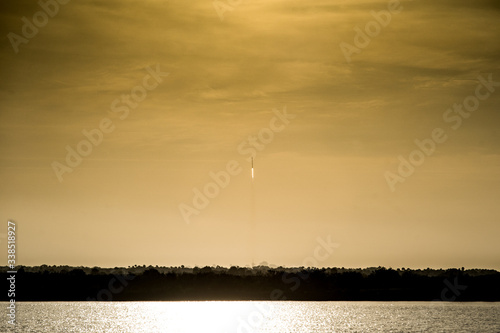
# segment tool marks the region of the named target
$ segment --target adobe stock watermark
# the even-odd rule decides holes
[[[400,162],[398,167],[397,172],[386,171],[384,176],[391,191],[395,192],[397,183],[402,183],[415,172],[416,168],[420,166],[425,162],[426,158],[431,156],[436,150],[437,145],[446,142],[448,137],[444,129],[437,127],[431,131],[430,137],[420,140],[415,138],[414,142],[417,148],[410,153],[407,158],[401,155],[397,156]],[[482,101],[487,100],[496,89],[494,88],[500,86],[500,82],[493,81],[493,74],[489,74],[486,80],[482,75],[478,76],[479,83],[476,87],[474,94],[468,96],[459,104],[455,103],[452,108],[447,109],[443,114],[443,119],[445,123],[449,124],[454,131],[460,128],[464,120],[470,117],[474,111],[478,110]]]
[[[437,310],[446,309],[448,303],[458,301],[458,299],[468,287],[467,285],[460,284],[458,280],[459,276],[455,276],[452,283],[448,278],[443,279],[444,286],[439,293],[439,298],[435,298],[429,301],[432,305],[426,302],[424,302],[418,307],[416,309],[414,318],[409,319],[413,322],[417,318],[426,318],[427,320],[418,321],[421,323],[420,332],[427,332],[436,331],[437,327],[441,328],[442,326],[430,317],[435,314]]]
[[[447,286],[441,290],[440,299],[435,299],[432,301],[437,301],[452,302],[456,301],[459,296],[461,295],[461,291],[465,291],[466,290],[468,286],[466,285],[460,285],[458,282],[458,277],[455,277],[454,280],[453,284],[447,279],[446,279],[442,282]]]
[[[89,297],[85,300],[90,301],[112,301],[114,295],[121,293],[128,284],[128,281],[135,279],[136,275],[121,275],[113,274],[114,276],[108,283],[107,288],[102,289],[97,293],[96,298],[91,298]]]
[[[15,326],[16,324],[16,276],[17,272],[16,265],[16,222],[9,220],[7,222],[8,237],[7,256],[7,265],[9,269],[6,273],[10,276],[6,278],[9,284],[9,288],[7,294],[10,299],[7,307],[8,313],[7,315],[8,319],[8,324]]]
[[[239,175],[243,169],[238,161],[231,160],[226,163],[226,169],[218,172],[209,172],[209,177],[213,180],[203,185],[201,190],[196,187],[192,189],[194,194],[192,201],[192,206],[181,202],[178,207],[181,215],[186,224],[190,224],[193,215],[199,215],[201,211],[207,208],[212,199],[216,198],[229,184],[232,177]],[[269,127],[262,128],[257,134],[251,135],[237,146],[237,150],[239,154],[246,156],[246,160],[249,162],[257,156],[258,152],[262,151],[274,140],[275,134],[282,132],[296,116],[292,114],[287,113],[286,105],[281,112],[277,109],[273,109],[274,116],[269,123]]]
[[[249,0],[224,0],[226,1],[218,0],[214,0],[212,4],[221,21],[225,20],[224,19],[224,13],[234,11],[234,9],[240,5],[244,2],[246,2]]]
[[[60,9],[60,5],[65,5],[71,0],[39,0],[38,3],[41,9],[34,14],[31,20],[24,16],[20,19],[23,23],[21,30],[22,36],[12,32],[8,32],[7,36],[15,53],[19,53],[19,46],[22,44],[26,44],[39,33],[39,29],[44,28],[48,24],[49,20],[57,15]]]
[[[324,239],[320,237],[315,238],[318,244],[313,251],[313,255],[305,258],[302,263],[302,267],[318,267],[319,263],[326,261],[339,246],[340,248],[340,244],[332,242],[330,234]],[[256,332],[256,330],[264,324],[266,316],[270,315],[273,306],[266,307],[259,303],[255,303],[256,309],[249,314],[244,321],[241,317],[238,317],[238,322],[237,333],[245,333]],[[309,275],[301,272],[294,274],[284,272],[282,276],[282,282],[285,284],[294,284],[287,288],[294,292],[300,287],[301,283],[309,278]],[[283,289],[275,289],[270,292],[270,300],[286,300]],[[291,275],[295,275],[297,276],[289,277]]]
[[[103,141],[104,135],[112,133],[116,127],[113,121],[109,117],[104,117],[99,122],[97,126],[91,130],[83,129],[82,134],[85,138],[78,142],[74,147],[67,144],[65,148],[67,152],[65,160],[66,164],[61,163],[57,161],[52,161],[51,166],[60,183],[63,181],[63,174],[70,173],[83,162],[83,159],[91,154],[94,148],[100,145]],[[163,80],[162,77],[168,76],[170,73],[161,72],[159,63],[154,70],[148,66],[145,70],[149,73],[143,77],[142,84],[137,85],[131,89],[130,94],[122,94],[120,98],[117,98],[111,102],[110,108],[110,112],[121,120],[125,120],[129,115],[131,109],[137,108],[142,101],[147,97],[148,93],[158,87]]]
[[[353,40],[353,45],[342,41],[339,46],[347,62],[351,63],[353,54],[360,54],[362,50],[369,46],[369,45],[373,39],[380,35],[381,31],[391,23],[393,15],[401,13],[403,9],[399,0],[389,0],[387,6],[387,10],[375,11],[371,11],[370,13],[374,19],[365,24],[364,30],[357,26],[356,25],[353,29],[356,34]],[[414,0],[407,0],[412,1]]]

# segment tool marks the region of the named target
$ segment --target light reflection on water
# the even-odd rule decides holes
[[[429,302],[259,302],[217,302],[25,302],[17,304],[17,325],[13,330],[7,322],[6,302],[2,302],[3,318],[0,324],[0,332],[86,332],[148,332],[198,332],[217,333],[232,332],[236,333],[259,332],[417,332],[500,332],[500,303],[451,303]]]

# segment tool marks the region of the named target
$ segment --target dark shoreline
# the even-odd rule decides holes
[[[218,266],[201,268],[136,266],[127,268],[99,268],[59,266],[40,266],[36,267],[18,267],[16,275],[15,302],[30,301],[229,301],[259,301],[280,300],[303,301],[381,301],[388,302],[421,301],[500,302],[500,271],[476,269],[471,270],[457,269],[437,270],[387,269],[382,267],[359,269],[329,268],[271,268],[263,266],[251,268],[234,267],[226,268]],[[0,276],[5,282],[9,275],[6,267],[0,267]],[[5,292],[0,301],[10,301]]]

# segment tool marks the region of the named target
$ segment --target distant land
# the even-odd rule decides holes
[[[315,301],[500,301],[500,271],[485,269],[395,269],[382,267],[362,268],[311,268],[297,267],[291,268],[262,266],[248,267],[178,267],[138,266],[107,268],[92,267],[51,266],[44,265],[35,267],[19,266],[15,275],[15,301],[175,301],[188,300],[192,301],[215,300],[290,300]],[[6,292],[2,292],[1,301],[8,301],[9,277],[13,274],[7,273],[9,267],[0,267],[0,277],[5,283]]]

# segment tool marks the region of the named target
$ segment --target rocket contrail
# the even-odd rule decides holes
[[[252,156],[251,165],[251,175],[252,179],[251,188],[252,193],[251,194],[251,211],[250,232],[250,242],[252,261],[252,267],[256,266],[255,265],[255,247],[256,235],[255,214],[255,197],[254,176],[254,159]]]

